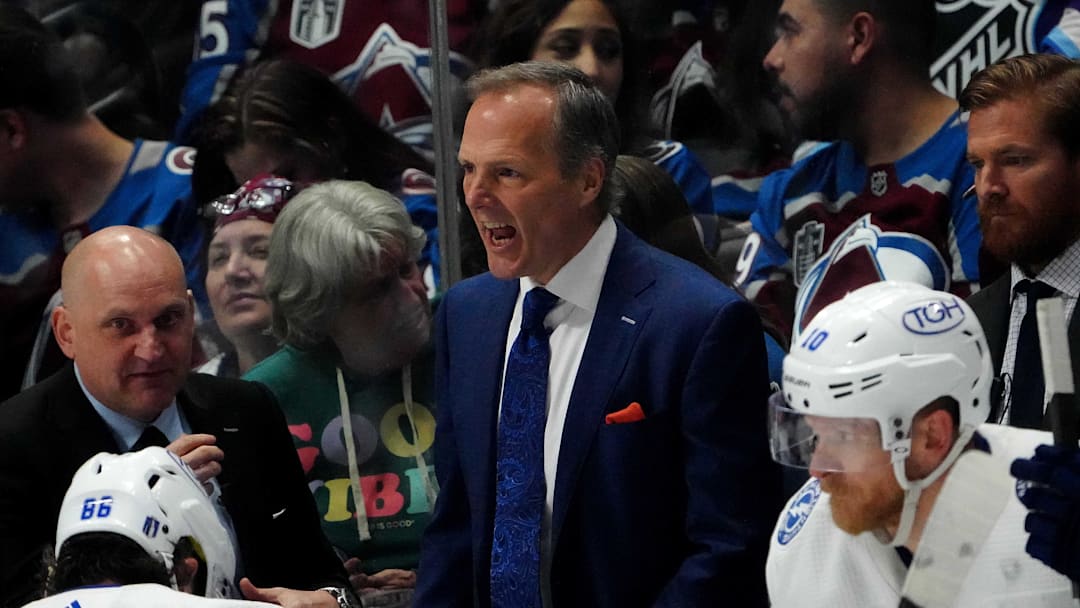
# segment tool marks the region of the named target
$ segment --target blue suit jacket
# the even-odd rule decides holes
[[[697,267],[646,245],[621,225],[570,401],[560,451],[552,517],[552,598],[555,606],[765,606],[764,566],[768,537],[780,506],[778,471],[769,458],[766,437],[766,359],[760,322],[752,306]],[[449,291],[437,315],[437,391],[439,404],[435,467],[442,490],[423,542],[416,607],[490,605],[489,565],[493,526],[497,415],[507,332],[519,286],[518,280],[501,281],[488,274],[465,281]],[[604,416],[637,401],[647,416],[638,422],[606,426]]]

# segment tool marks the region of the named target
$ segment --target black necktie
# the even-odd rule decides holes
[[[1015,288],[1016,292],[1027,294],[1026,311],[1022,321],[1016,345],[1015,361],[1012,377],[1012,389],[1010,421],[1011,426],[1026,428],[1041,429],[1045,402],[1045,388],[1037,323],[1036,304],[1039,299],[1053,296],[1056,292],[1054,288],[1042,282],[1024,279],[1018,282]]]
[[[155,446],[162,447],[168,447],[169,441],[162,431],[155,426],[151,425],[146,427],[139,438],[133,446],[131,452],[139,451],[147,447]]]

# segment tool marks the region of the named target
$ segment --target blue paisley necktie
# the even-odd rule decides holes
[[[546,497],[544,473],[544,436],[546,420],[546,400],[550,354],[548,339],[550,332],[543,325],[544,318],[560,299],[543,288],[533,288],[524,299],[520,332],[514,342],[507,361],[498,431],[498,445],[494,534],[491,558],[491,595],[493,608],[527,608],[541,606],[539,577],[541,520]]]

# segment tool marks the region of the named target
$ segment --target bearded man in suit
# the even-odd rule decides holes
[[[975,169],[975,182],[984,248],[997,259],[1010,265],[1009,272],[968,299],[984,328],[996,372],[1008,378],[1004,399],[994,399],[990,420],[1028,428],[1050,428],[1045,411],[1047,400],[1033,303],[1043,297],[1062,297],[1068,329],[1074,378],[1080,371],[1080,318],[1074,313],[1080,290],[1080,106],[1080,63],[1062,56],[1038,54],[1010,58],[998,62],[975,74],[959,97],[961,109],[969,111],[968,159]]]

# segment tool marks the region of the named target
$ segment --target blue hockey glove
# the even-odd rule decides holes
[[[1075,581],[1080,581],[1080,449],[1042,445],[1037,448],[1031,459],[1017,459],[1012,463],[1010,471],[1021,482],[1017,488],[1018,499],[1030,510],[1025,519],[1025,528],[1030,534],[1026,547],[1027,553]]]

